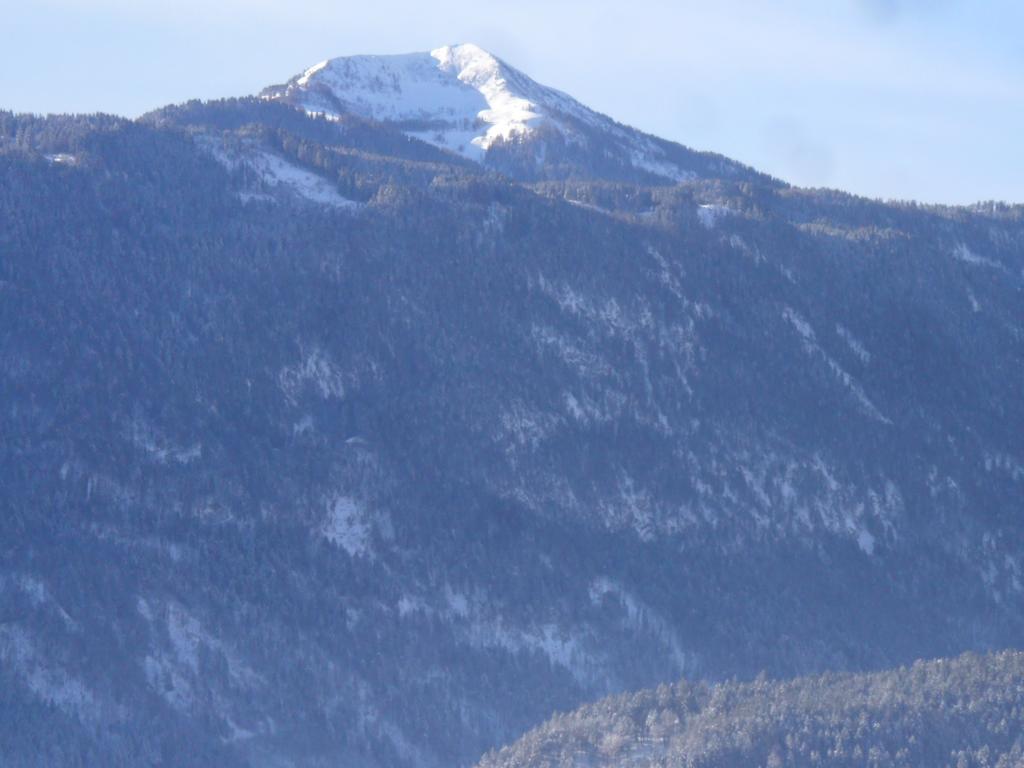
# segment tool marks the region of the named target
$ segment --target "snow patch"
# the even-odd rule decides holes
[[[980,303],[973,292],[968,287],[967,291],[968,299],[971,305],[973,313],[977,313],[980,312],[982,308]]]
[[[76,155],[67,153],[55,153],[45,155],[45,158],[49,164],[54,165],[77,166],[80,162],[78,157]]]
[[[690,170],[684,169],[665,158],[664,153],[653,145],[649,140],[637,139],[633,143],[630,155],[631,164],[635,167],[646,172],[669,179],[675,182],[680,183],[697,179],[697,174]]]
[[[1015,482],[1020,482],[1024,481],[1024,463],[1012,456],[1004,453],[997,453],[986,452],[984,459],[984,466],[987,473],[1000,472],[1006,474]]]
[[[34,608],[47,608],[57,614],[67,628],[73,631],[79,629],[79,625],[64,609],[50,591],[44,582],[28,574],[14,574],[11,581],[29,598]],[[0,580],[0,587],[2,587],[2,580]]]
[[[641,541],[650,542],[655,541],[658,530],[658,517],[655,502],[646,490],[637,486],[633,478],[623,470],[617,481],[617,493],[600,502],[600,508],[606,527],[612,530],[625,528],[633,531]]]
[[[673,661],[676,675],[683,675],[690,665],[690,661],[670,623],[618,583],[608,578],[598,577],[590,584],[589,595],[592,605],[597,606],[610,597],[616,599],[625,611],[626,618],[625,626],[635,632],[651,635],[663,644],[669,652],[669,658]]]
[[[298,364],[283,368],[278,375],[279,384],[291,404],[295,404],[303,388],[308,384],[313,385],[323,399],[342,399],[345,394],[344,376],[341,370],[337,367],[326,353],[318,347],[314,347],[305,353]]]
[[[243,201],[273,201],[276,197],[266,194],[266,190],[282,193],[288,197],[335,209],[354,210],[362,208],[363,204],[343,197],[329,180],[251,142],[229,147],[211,136],[198,136],[195,143],[231,171],[246,169],[255,175],[260,183],[238,194]]]
[[[454,590],[448,585],[445,586],[445,597],[450,615],[460,618],[466,618],[470,615],[469,602],[465,594]]]
[[[416,613],[420,613],[430,615],[432,611],[424,600],[416,596],[410,595],[403,595],[399,600],[396,607],[400,618],[404,618]]]
[[[870,555],[874,554],[875,543],[875,539],[867,530],[862,529],[857,532],[857,542],[859,547],[865,554]]]
[[[953,249],[952,254],[955,259],[961,262],[975,266],[983,266],[1002,270],[1004,268],[1002,264],[997,261],[979,255],[973,252],[965,243],[961,242],[956,245]]]
[[[862,386],[831,357],[817,342],[816,335],[811,325],[795,310],[788,306],[783,309],[783,316],[793,327],[802,338],[804,350],[810,357],[820,357],[835,376],[850,392],[866,415],[885,424],[892,424],[891,420],[886,417],[868,397]]]
[[[200,622],[177,605],[172,604],[168,607],[167,630],[169,639],[177,660],[194,672],[198,672],[199,660],[199,649],[202,638]]]
[[[265,151],[254,155],[249,159],[249,164],[262,178],[264,182],[271,186],[285,189],[299,197],[318,204],[338,208],[358,208],[359,204],[342,196],[332,184],[324,178],[308,170],[295,165],[276,155]]]
[[[148,424],[143,419],[136,417],[131,423],[129,429],[131,441],[159,464],[166,464],[170,462],[186,465],[201,458],[202,454],[202,445],[198,443],[185,447],[175,445],[165,437],[155,428]]]
[[[534,450],[564,423],[563,417],[534,409],[517,400],[500,415],[501,429],[499,440],[509,444],[510,449],[523,449]]]
[[[371,526],[366,520],[363,508],[356,500],[349,496],[339,495],[332,498],[328,503],[327,515],[321,530],[323,536],[332,543],[342,548],[352,557],[371,557],[372,553],[370,544]]]
[[[809,323],[798,313],[790,307],[784,307],[783,315],[786,320],[795,328],[805,341],[814,342],[815,338],[815,334],[813,329]]]
[[[203,654],[215,654],[223,659],[232,682],[241,690],[252,690],[265,681],[255,672],[227,645],[204,629],[201,622],[183,606],[172,602],[165,605],[159,613],[154,607],[155,601],[140,596],[135,604],[138,612],[151,626],[156,639],[163,635],[163,642],[151,642],[150,652],[141,663],[148,685],[175,709],[186,713],[193,708],[203,685]]]
[[[871,354],[863,344],[853,335],[851,331],[841,324],[836,324],[836,330],[838,334],[847,344],[851,350],[860,360],[865,365],[870,363],[871,359]]]
[[[17,674],[29,690],[42,701],[46,702],[85,721],[93,721],[99,717],[100,708],[92,692],[82,681],[62,666],[46,658],[27,631],[18,625],[0,625],[0,662]]]
[[[468,639],[471,645],[480,648],[500,648],[513,654],[525,652],[539,654],[546,658],[552,666],[564,669],[581,685],[592,685],[600,666],[591,654],[584,649],[578,639],[552,623],[523,628],[506,626],[501,617],[489,621],[477,621],[470,626]]]
[[[328,66],[330,60],[325,60],[317,64],[316,64],[304,71],[303,75],[296,81],[298,85],[303,86],[308,84],[312,76],[324,69]]]
[[[605,359],[598,354],[584,349],[582,340],[577,341],[560,333],[551,327],[534,325],[532,329],[532,337],[539,348],[543,350],[549,350],[567,366],[583,378],[590,379],[609,376],[612,372],[612,367]]]
[[[725,206],[713,204],[700,204],[697,209],[697,215],[702,225],[707,229],[713,229],[719,221],[731,213],[731,209]]]

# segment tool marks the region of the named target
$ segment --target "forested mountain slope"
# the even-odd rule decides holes
[[[954,208],[889,205],[751,176],[631,180],[585,167],[573,173],[512,176],[359,114],[312,116],[279,99],[244,99],[167,108],[144,118],[0,116],[0,696],[0,755],[7,764],[465,766],[547,718],[603,695],[672,681],[883,668],[925,657],[1018,645],[1024,629],[1022,493],[1024,489],[1024,209],[1000,205]]]
[[[1016,651],[986,656],[967,655],[955,659],[924,662],[886,672],[867,674],[835,674],[784,681],[757,680],[749,683],[726,683],[714,686],[683,682],[607,699],[570,713],[556,716],[509,747],[485,756],[478,768],[633,768],[730,768],[795,766],[926,768],[1010,768],[1024,764],[1024,656]]]

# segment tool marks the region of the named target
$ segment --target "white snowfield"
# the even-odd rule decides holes
[[[243,200],[256,200],[273,201],[275,196],[266,191],[281,193],[292,199],[299,198],[322,206],[353,211],[360,209],[362,204],[344,197],[338,192],[336,186],[320,175],[292,163],[280,156],[267,151],[251,143],[229,147],[216,138],[204,135],[196,137],[196,143],[230,171],[248,167],[258,181],[256,187],[239,193]]]
[[[336,189],[335,185],[313,172],[295,165],[280,157],[268,152],[260,152],[250,156],[247,161],[268,186],[289,191],[295,195],[318,204],[339,208],[355,209],[360,207],[358,203],[343,197]]]
[[[587,108],[563,92],[541,85],[475,44],[442,47],[427,53],[341,57],[320,62],[267,98],[287,98],[311,113],[333,118],[345,112],[398,125],[406,134],[479,162],[496,142],[529,137],[543,127],[557,131],[569,143],[586,144],[581,128],[595,129],[617,142],[635,167],[675,180],[691,178],[693,173],[670,162],[650,138]]]

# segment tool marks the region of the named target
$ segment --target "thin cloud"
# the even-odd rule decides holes
[[[929,14],[948,4],[948,0],[856,0],[856,4],[868,19],[874,22],[883,24],[890,23],[910,15]]]

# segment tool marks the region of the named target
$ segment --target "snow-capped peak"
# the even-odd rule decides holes
[[[543,134],[561,145],[563,168],[568,151],[579,168],[589,164],[606,170],[613,165],[632,173],[676,181],[693,177],[695,173],[678,159],[681,146],[666,152],[667,143],[628,128],[588,108],[566,94],[540,84],[475,44],[444,46],[428,52],[397,55],[365,55],[328,59],[311,67],[282,86],[267,88],[262,97],[284,100],[310,113],[335,118],[347,113],[394,125],[406,134],[480,162],[486,162],[489,151],[499,143],[524,142]],[[543,165],[547,141],[535,145],[537,164]]]
[[[268,98],[286,98],[311,112],[333,117],[347,111],[372,119],[400,124],[406,132],[436,145],[478,159],[498,140],[509,140],[527,133],[550,117],[551,110],[560,102],[572,102],[567,96],[537,84],[475,44],[440,47],[428,53],[379,56],[356,56],[331,59],[315,64],[281,89],[272,89],[265,94]],[[580,105],[574,104],[576,111],[587,111]]]

